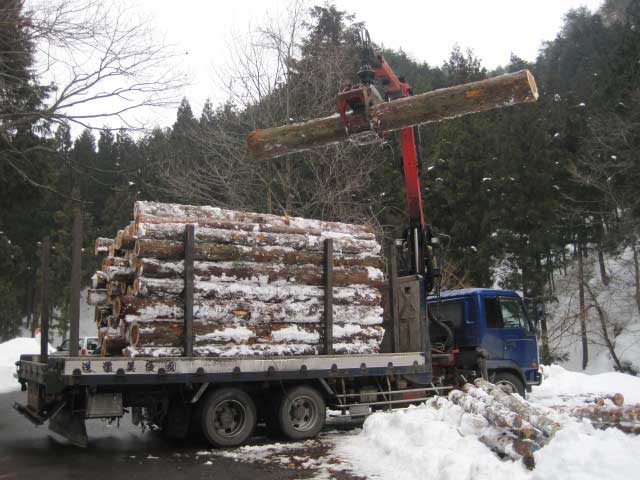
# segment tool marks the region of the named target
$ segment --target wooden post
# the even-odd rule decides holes
[[[397,353],[400,351],[399,334],[398,307],[396,287],[397,285],[397,263],[395,243],[392,242],[389,249],[389,289],[390,309],[392,324],[392,339],[391,344],[393,353]]]
[[[81,283],[81,266],[82,244],[82,213],[80,207],[74,208],[74,215],[72,232],[71,277],[70,314],[70,319],[69,356],[74,357],[78,356],[79,340],[80,293]]]
[[[48,294],[49,272],[50,248],[50,242],[49,237],[45,237],[42,242],[41,261],[41,273],[42,277],[41,290],[41,306],[40,329],[41,340],[40,351],[40,363],[48,363],[49,310]]]
[[[325,240],[325,270],[324,287],[325,291],[324,300],[324,315],[325,329],[324,344],[325,354],[329,355],[333,354],[333,240],[329,238]]]
[[[185,287],[184,290],[184,356],[189,357],[193,356],[193,291],[194,277],[193,256],[194,246],[195,228],[193,224],[188,224],[185,229],[184,282]]]

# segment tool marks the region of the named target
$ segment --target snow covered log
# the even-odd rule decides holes
[[[95,240],[94,249],[94,253],[97,257],[97,255],[103,255],[109,253],[109,247],[114,243],[114,239],[100,237]]]
[[[506,107],[521,103],[533,102],[537,100],[538,94],[534,78],[528,70],[518,72],[461,85],[450,87],[374,105],[370,107],[370,116],[381,132],[388,132],[424,123],[437,122],[473,113],[477,113],[493,109]],[[254,159],[267,159],[349,140],[341,118],[337,113],[327,117],[278,127],[254,130],[247,137],[248,150]],[[353,115],[347,112],[347,117]]]
[[[300,285],[295,284],[263,285],[250,283],[234,282],[205,281],[197,278],[194,282],[194,299],[201,303],[208,301],[212,302],[231,301],[254,301],[270,303],[285,303],[301,305],[320,305],[324,297],[324,289],[318,286]],[[181,281],[173,279],[154,279],[143,277],[137,277],[132,288],[132,292],[138,299],[138,304],[175,304],[181,297],[184,286]],[[381,304],[381,294],[379,289],[364,286],[333,287],[334,305],[359,305],[376,306]]]
[[[322,321],[324,312],[323,302],[311,303],[272,303],[247,300],[217,300],[209,301],[195,299],[193,307],[193,318],[214,322],[224,323],[240,320],[247,322],[315,323]],[[123,318],[128,322],[149,322],[167,320],[182,320],[184,309],[180,303],[168,301],[162,302],[154,301],[150,302],[136,297],[117,297],[113,303],[113,315],[119,318]],[[382,324],[382,306],[347,305],[333,305],[334,323],[357,323],[363,325],[377,325]]]
[[[214,280],[227,283],[234,282],[252,283],[258,285],[277,283],[287,283],[303,285],[323,286],[323,268],[317,265],[293,265],[287,266],[276,264],[249,262],[194,262],[194,273],[200,280]],[[333,272],[333,284],[337,287],[352,285],[364,285],[379,288],[383,287],[384,279],[382,270],[372,267],[352,266],[354,267],[334,267]],[[145,277],[157,279],[182,279],[184,274],[183,261],[160,261],[155,259],[141,258],[136,260],[136,278]]]
[[[640,404],[620,407],[614,406],[604,406],[594,405],[583,407],[572,408],[569,413],[578,418],[585,418],[590,420],[596,425],[603,427],[609,426],[618,427],[622,429],[626,427],[633,428],[640,431]]]
[[[500,387],[489,382],[481,378],[479,378],[474,381],[476,387],[480,388],[518,414],[524,419],[531,423],[534,427],[542,431],[547,437],[552,438],[556,432],[560,429],[560,425],[552,420],[543,412],[526,402],[513,395],[505,392]]]
[[[303,264],[322,265],[324,260],[323,251],[310,251],[298,250],[288,247],[252,247],[241,245],[206,243],[196,244],[194,248],[194,261],[243,261],[282,264],[287,265],[299,265]],[[138,239],[135,245],[134,255],[139,258],[154,258],[160,260],[180,260],[184,258],[184,243],[158,240]],[[384,265],[379,254],[365,253],[363,254],[353,254],[335,255],[334,266],[355,266],[380,268]]]
[[[317,351],[321,350],[322,333],[322,327],[320,323],[310,324],[270,323],[257,323],[231,322],[225,325],[196,321],[194,325],[194,346],[217,346],[231,344],[239,345],[268,344],[306,344]],[[183,338],[184,325],[180,322],[154,322],[141,324],[136,323],[127,325],[126,330],[126,339],[131,347],[138,348],[179,347],[183,345]],[[372,343],[379,344],[385,331],[378,325],[365,326],[353,323],[334,326],[333,342],[368,344]]]
[[[527,469],[531,470],[535,468],[534,452],[540,447],[530,440],[523,440],[507,432],[503,432],[489,431],[480,436],[479,440],[488,447],[496,452],[501,454],[513,460],[522,460]]]
[[[87,304],[94,306],[106,305],[108,302],[108,294],[106,289],[88,289],[87,294]]]
[[[214,228],[227,228],[218,225],[214,222],[233,222],[228,230],[241,230],[256,231],[254,223],[258,225],[259,231],[270,231],[274,233],[293,233],[315,235],[319,235],[325,232],[332,232],[369,240],[375,239],[372,229],[368,226],[325,221],[310,219],[230,210],[209,206],[199,206],[172,204],[153,202],[137,201],[134,206],[134,215],[137,231],[141,223],[165,223],[162,219],[170,223],[192,223],[199,226],[210,226]],[[277,227],[282,228],[286,230],[269,230]],[[238,228],[238,224],[244,224],[246,228]]]

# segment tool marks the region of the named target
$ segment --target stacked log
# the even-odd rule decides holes
[[[184,352],[185,228],[194,224],[193,267],[193,335],[194,355],[215,356],[324,354],[325,256],[325,241],[330,238],[333,244],[332,306],[333,320],[333,353],[373,353],[379,351],[384,332],[382,325],[381,289],[383,284],[381,249],[371,229],[366,226],[227,210],[213,207],[180,205],[136,201],[133,221],[117,232],[115,239],[96,239],[96,252],[107,253],[100,270],[93,276],[88,301],[100,310],[95,319],[105,344],[111,344],[126,354],[176,356]],[[103,347],[103,353],[111,352],[111,348]]]

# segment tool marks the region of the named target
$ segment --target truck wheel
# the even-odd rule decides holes
[[[324,425],[326,413],[326,406],[323,398],[314,388],[306,386],[297,386],[287,390],[278,406],[277,413],[277,422],[278,430],[287,438],[293,440],[298,440],[312,438],[318,434]]]
[[[497,372],[494,377],[493,383],[500,386],[501,388],[509,393],[517,393],[524,398],[525,396],[525,387],[522,381],[515,375],[511,373],[507,372]]]
[[[252,436],[257,422],[256,405],[246,392],[237,388],[228,387],[212,391],[202,400],[201,413],[201,419],[202,431],[208,441],[215,447],[232,447],[241,445]]]

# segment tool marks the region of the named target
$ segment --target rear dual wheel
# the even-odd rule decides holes
[[[272,400],[267,419],[269,430],[273,433],[282,435],[291,440],[300,440],[316,437],[324,425],[326,413],[326,405],[324,400],[317,390],[311,387],[303,385],[289,388],[275,396]]]

